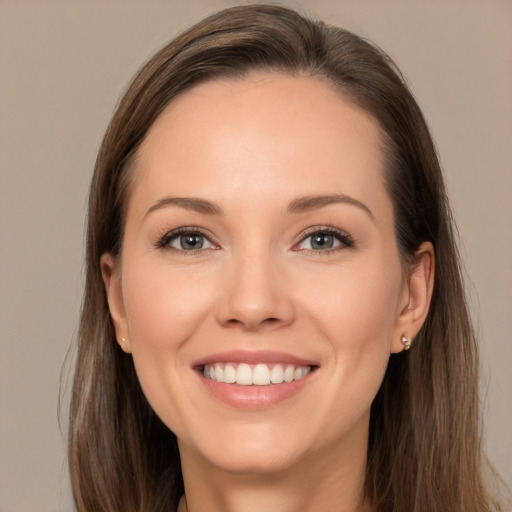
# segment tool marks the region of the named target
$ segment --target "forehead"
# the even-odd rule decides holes
[[[242,79],[216,80],[199,85],[184,93],[171,102],[151,127],[139,150],[133,186],[133,198],[145,202],[164,192],[176,195],[202,195],[216,201],[232,201],[235,197],[247,202],[256,201],[259,193],[274,193],[277,199],[282,196],[331,193],[336,192],[358,196],[369,196],[384,193],[382,144],[377,123],[369,114],[348,101],[328,82],[313,77],[258,73]]]

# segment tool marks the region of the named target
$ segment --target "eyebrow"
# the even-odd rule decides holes
[[[222,215],[223,213],[219,206],[212,202],[204,199],[191,197],[164,197],[151,206],[143,217],[147,217],[150,213],[168,206],[174,206],[204,214],[213,215]]]
[[[291,201],[288,206],[288,211],[294,213],[305,212],[321,208],[328,205],[341,203],[353,205],[363,210],[371,219],[373,221],[375,220],[374,216],[370,209],[365,204],[358,200],[349,196],[342,194],[334,194],[330,195],[312,195],[298,198]]]
[[[344,194],[333,194],[329,195],[313,195],[296,198],[288,204],[287,211],[291,213],[298,213],[312,211],[333,204],[338,204],[340,203],[353,205],[361,209],[374,221],[374,217],[371,211],[364,203]],[[168,196],[159,200],[145,212],[144,218],[155,211],[170,206],[176,206],[188,210],[194,211],[198,213],[210,215],[223,215],[222,209],[214,203],[205,199],[190,197],[172,197]]]

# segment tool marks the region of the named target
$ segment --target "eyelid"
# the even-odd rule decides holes
[[[355,242],[352,236],[347,232],[341,229],[331,226],[322,225],[318,226],[312,226],[303,231],[296,241],[292,244],[292,250],[312,253],[317,254],[323,254],[340,251],[354,246]],[[301,249],[297,247],[315,233],[327,233],[333,235],[340,242],[340,246],[329,249],[322,250],[306,249]]]
[[[192,254],[207,250],[215,250],[220,248],[219,244],[212,233],[206,229],[195,226],[183,226],[176,228],[163,230],[161,235],[159,235],[154,245],[158,249],[164,249],[181,253]],[[321,254],[340,251],[353,246],[355,242],[353,237],[347,232],[337,227],[322,225],[312,226],[303,231],[292,245],[291,249],[298,252],[299,251]],[[186,250],[174,248],[169,245],[172,240],[184,233],[199,234],[203,236],[211,243],[213,247],[203,248],[195,250]],[[315,233],[327,233],[332,235],[340,242],[340,246],[324,250],[304,249],[298,248],[298,246]]]
[[[195,226],[182,226],[177,228],[164,230],[162,234],[158,236],[155,245],[156,249],[164,249],[181,253],[194,254],[198,252],[220,248],[220,247],[212,233],[202,228]],[[185,250],[174,248],[169,245],[171,241],[182,234],[199,234],[203,236],[211,243],[213,247],[203,248],[195,250]]]

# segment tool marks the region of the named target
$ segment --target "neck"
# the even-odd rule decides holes
[[[180,504],[179,512],[260,512],[265,509],[275,512],[319,512],[370,512],[371,506],[364,498],[364,482],[366,463],[367,435],[337,450],[330,450],[325,453],[317,453],[279,471],[268,473],[235,473],[209,464],[193,450],[181,445],[182,466],[185,485],[185,497]]]

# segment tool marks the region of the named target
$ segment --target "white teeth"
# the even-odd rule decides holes
[[[295,369],[295,367],[290,365],[288,366],[287,366],[284,372],[284,381],[288,383],[293,381],[294,377]]]
[[[236,381],[236,368],[232,365],[227,363],[224,369],[224,383],[235,383]]]
[[[277,364],[270,366],[262,363],[254,365],[250,365],[245,363],[216,363],[211,365],[205,365],[203,372],[204,377],[219,382],[231,384],[235,383],[242,386],[248,386],[252,385],[263,386],[273,384],[289,383],[295,380],[299,380],[305,377],[311,370],[311,366],[300,366]]]
[[[299,367],[295,369],[294,376],[294,380],[298,380],[303,377],[302,371],[303,370]]]
[[[252,383],[255,385],[266,385],[270,384],[270,371],[267,365],[262,364],[258,364],[254,369],[252,377]]]
[[[224,372],[223,368],[219,365],[215,365],[215,380],[221,382],[223,382],[224,378]]]
[[[270,381],[274,384],[279,384],[283,382],[284,380],[284,371],[282,365],[278,364],[278,365],[274,366],[271,371],[270,374]]]
[[[252,385],[252,370],[248,364],[243,363],[238,365],[236,372],[236,383],[239,385]]]

